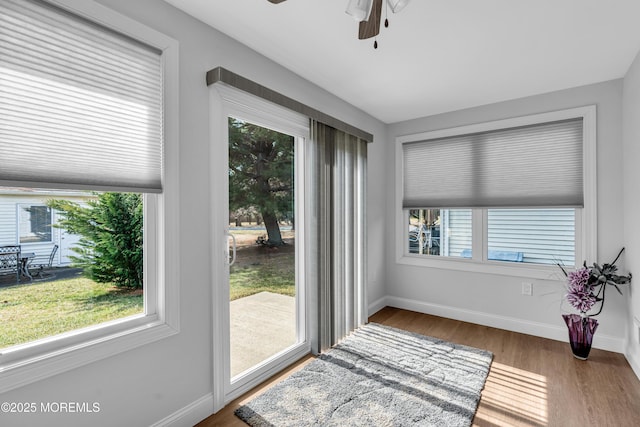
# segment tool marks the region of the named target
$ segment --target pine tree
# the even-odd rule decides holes
[[[294,200],[293,195],[293,182],[294,139],[292,136],[246,122],[230,118],[229,123],[229,202],[231,212],[244,208],[254,207],[259,211],[268,234],[268,239],[265,243],[270,246],[279,246],[284,244],[280,231],[279,222],[285,219],[293,221]]]
[[[143,288],[143,204],[141,195],[134,193],[117,193],[109,192],[98,194],[96,199],[90,201],[84,206],[65,200],[50,200],[47,205],[63,213],[62,218],[58,226],[65,229],[69,232],[80,236],[79,245],[73,249],[77,254],[71,257],[74,266],[82,267],[87,276],[98,282],[112,282],[118,287]]]

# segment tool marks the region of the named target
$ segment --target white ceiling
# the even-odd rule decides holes
[[[389,13],[390,26],[378,36],[379,49],[373,50],[373,40],[357,40],[358,25],[345,11],[347,0],[289,0],[277,5],[261,0],[166,0],[172,4],[384,122],[389,123],[623,77],[640,49],[640,0],[413,0],[398,14]]]

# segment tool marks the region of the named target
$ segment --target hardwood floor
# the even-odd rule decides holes
[[[473,425],[487,427],[500,426],[631,427],[640,426],[640,383],[622,354],[593,349],[587,362],[573,358],[569,346],[565,343],[393,308],[385,308],[371,317],[370,321],[492,351],[494,358]],[[197,427],[226,426],[246,426],[233,413],[235,409],[311,361],[313,357],[307,357],[280,374],[229,404],[224,409],[199,423]]]

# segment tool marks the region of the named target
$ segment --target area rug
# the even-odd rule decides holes
[[[472,422],[489,369],[493,355],[489,352],[373,323],[370,323],[358,329],[329,351],[321,355],[302,369],[236,410],[236,415],[251,426],[296,426],[469,426]]]

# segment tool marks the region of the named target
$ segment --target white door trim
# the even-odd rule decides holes
[[[298,343],[264,362],[255,368],[231,381],[230,374],[229,327],[229,279],[227,235],[229,231],[228,174],[228,116],[234,116],[296,137],[296,191],[296,200],[304,201],[304,140],[309,134],[309,118],[223,84],[210,85],[210,176],[212,192],[211,199],[211,241],[212,249],[211,272],[213,280],[212,287],[213,356],[212,383],[214,412],[218,411],[232,400],[310,352],[309,334],[306,319],[307,296],[302,286],[298,285],[296,295],[298,311]],[[296,221],[296,283],[304,284],[304,221]],[[296,202],[296,218],[304,218],[304,203]]]

